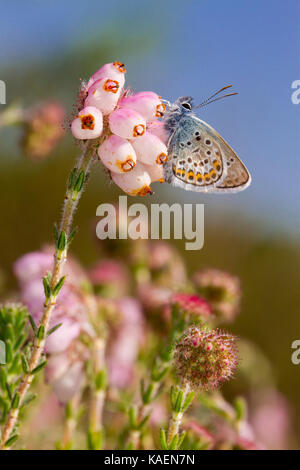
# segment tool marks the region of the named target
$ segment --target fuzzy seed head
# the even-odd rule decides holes
[[[195,327],[190,327],[183,335],[175,347],[174,358],[174,365],[182,385],[189,385],[192,389],[209,391],[220,387],[223,383],[231,378],[237,366],[237,357],[236,338],[232,335],[224,331],[218,330],[207,330],[203,328]]]

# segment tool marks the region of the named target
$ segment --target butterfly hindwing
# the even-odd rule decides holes
[[[168,151],[169,161],[164,167],[165,180],[186,190],[202,192],[232,192],[241,190],[250,184],[250,176],[246,168],[235,153],[219,134],[210,126],[193,115],[182,117],[177,128],[171,137],[169,142]]]

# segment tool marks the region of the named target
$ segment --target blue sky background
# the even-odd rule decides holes
[[[213,211],[215,207],[226,217],[227,212],[234,209],[265,221],[267,226],[287,227],[288,231],[298,231],[300,227],[300,155],[299,120],[300,106],[291,103],[291,83],[300,78],[300,0],[227,0],[143,1],[95,0],[80,2],[56,0],[13,0],[2,6],[0,36],[0,69],[8,65],[33,60],[42,64],[62,52],[67,53],[88,37],[105,37],[106,31],[116,27],[120,43],[131,41],[140,53],[136,56],[122,51],[122,57],[111,57],[111,60],[124,60],[128,67],[127,81],[134,90],[155,90],[170,101],[181,95],[191,94],[199,102],[224,85],[232,83],[240,95],[204,108],[198,115],[217,129],[232,146],[250,170],[254,182],[245,192],[230,196],[205,196],[188,193],[162,185],[157,188],[158,197],[184,201],[205,202]],[[145,36],[150,46],[143,50]]]

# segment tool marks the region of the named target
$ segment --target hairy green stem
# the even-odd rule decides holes
[[[184,411],[177,411],[173,410],[171,418],[169,422],[167,438],[167,442],[168,446],[170,446],[172,442],[174,437],[179,434],[179,432],[181,424]],[[182,403],[184,403],[190,390],[189,386],[185,384],[185,386],[182,390],[183,393],[182,398]]]
[[[88,446],[90,450],[101,450],[103,443],[103,410],[105,401],[106,389],[106,377],[105,354],[105,348],[106,344],[105,337],[99,337],[94,342],[92,354],[92,375],[93,375],[90,393],[89,420],[88,439]]]
[[[8,450],[10,446],[5,444],[9,440],[18,420],[20,409],[34,376],[33,371],[38,366],[43,353],[51,316],[55,307],[57,295],[51,294],[46,300],[41,321],[38,329],[42,328],[45,334],[35,336],[30,356],[29,363],[28,372],[24,373],[17,390],[19,397],[19,402],[17,407],[11,407],[2,433],[0,445],[0,450]],[[50,284],[51,293],[60,280],[62,275],[62,269],[67,257],[68,245],[68,239],[74,215],[83,190],[83,184],[79,190],[74,190],[69,184],[65,197],[62,217],[60,225],[59,233],[65,233],[67,242],[63,249],[56,246],[54,257],[54,264]],[[95,152],[94,143],[91,141],[86,143],[83,152],[76,165],[77,175],[82,172],[85,180]]]

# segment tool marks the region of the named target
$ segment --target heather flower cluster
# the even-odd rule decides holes
[[[208,300],[208,294],[224,279],[222,286],[236,295],[240,290],[233,290],[233,275],[210,269],[210,277],[206,277],[206,298],[199,295],[199,279],[206,270],[198,271],[190,279],[176,249],[167,243],[141,240],[137,242],[128,241],[117,250],[110,245],[101,247],[106,256],[86,270],[73,258],[68,259],[63,269],[66,279],[53,312],[50,327],[55,330],[46,338],[44,379],[52,392],[48,407],[52,407],[52,414],[61,416],[61,407],[65,407],[64,431],[58,448],[76,448],[74,432],[83,432],[83,423],[77,419],[80,408],[86,409],[84,423],[88,422],[87,445],[89,449],[110,448],[154,448],[158,445],[163,449],[260,449],[264,447],[256,438],[256,433],[262,434],[257,428],[257,421],[263,419],[262,409],[268,409],[264,400],[251,415],[255,430],[248,422],[244,402],[228,403],[220,394],[220,387],[235,375],[238,363],[237,338],[216,326],[227,319],[217,314],[217,304]],[[39,323],[44,301],[42,278],[51,270],[53,263],[52,248],[47,247],[43,250],[26,254],[15,262],[14,271],[19,283],[19,298],[27,307],[35,323]],[[253,373],[253,367],[242,366],[243,374]],[[24,356],[32,338],[32,332],[25,344]],[[0,393],[0,403],[10,397]],[[53,408],[54,395],[60,408]],[[126,266],[122,260],[125,252],[128,261]],[[253,351],[245,356],[253,361]],[[267,439],[271,442],[273,434],[270,430]],[[168,405],[168,388],[170,392],[170,405]]]
[[[239,311],[241,292],[240,282],[238,278],[225,271],[210,268],[206,268],[195,273],[193,279],[197,291],[209,301],[213,308],[216,315],[222,320],[226,322],[233,321]]]
[[[157,181],[163,182],[163,163],[167,161],[166,135],[163,129],[163,124],[158,119],[163,116],[165,108],[160,96],[153,92],[141,92],[131,95],[124,87],[126,70],[124,64],[116,62],[105,65],[95,72],[81,91],[82,106],[70,127],[75,138],[80,140],[93,139],[99,139],[98,155],[105,167],[109,170],[112,179],[126,194],[144,196],[151,192],[150,184]]]
[[[84,362],[88,356],[88,351],[79,340],[80,334],[84,333],[92,337],[96,336],[89,322],[88,311],[80,286],[85,281],[86,276],[83,270],[75,260],[69,260],[65,266],[64,270],[68,280],[64,285],[50,322],[50,328],[54,328],[59,325],[56,331],[47,338],[45,349],[49,359],[46,368],[46,380],[52,384],[59,401],[64,404],[79,391],[83,383],[84,376],[83,371]],[[20,285],[20,297],[24,305],[26,305],[34,321],[37,325],[41,318],[44,301],[44,293],[42,278],[51,270],[53,263],[53,257],[49,249],[39,252],[29,253],[20,258],[14,265],[14,270]]]
[[[38,102],[31,106],[25,107],[19,103],[13,102],[6,106],[0,113],[0,128],[17,127],[21,128],[21,134],[20,145],[23,152],[29,159],[36,162],[46,158],[51,154],[65,134],[65,128],[64,123],[66,115],[64,107],[60,102],[51,100],[47,101]]]
[[[220,388],[233,377],[238,367],[238,339],[218,326],[232,322],[239,313],[241,293],[240,280],[235,276],[219,269],[205,268],[188,277],[186,266],[176,248],[167,242],[144,240],[100,240],[102,259],[95,259],[91,267],[85,268],[68,253],[76,231],[73,227],[73,218],[93,164],[99,158],[116,185],[128,194],[143,196],[151,192],[151,183],[163,180],[163,165],[167,160],[167,138],[161,118],[165,110],[161,97],[151,91],[132,94],[125,88],[125,65],[117,61],[103,66],[81,87],[76,115],[71,124],[72,135],[81,142],[82,152],[73,169],[68,180],[60,224],[54,226],[54,245],[22,256],[15,263],[13,269],[19,285],[18,291],[8,292],[4,298],[14,300],[0,306],[0,339],[6,345],[6,364],[0,364],[0,449],[6,450],[19,445],[19,421],[24,418],[21,429],[25,429],[23,440],[28,448],[52,446],[64,450],[85,447],[90,450],[109,449],[161,449],[165,450],[246,449],[260,449],[264,447],[258,439],[258,435],[271,446],[283,442],[283,429],[288,434],[290,422],[287,407],[268,374],[264,378],[268,386],[263,398],[257,394],[247,402],[242,396],[226,401]],[[34,158],[45,155],[57,142],[61,135],[62,110],[50,103],[30,113],[24,144]],[[250,342],[240,343],[245,351],[240,371],[249,388],[260,382],[258,363],[264,363],[264,372],[271,367]],[[37,406],[38,424],[20,411],[35,399],[40,394]],[[0,126],[16,119],[16,116],[0,114]],[[33,378],[43,375],[47,386]],[[127,213],[117,219],[121,227]]]

